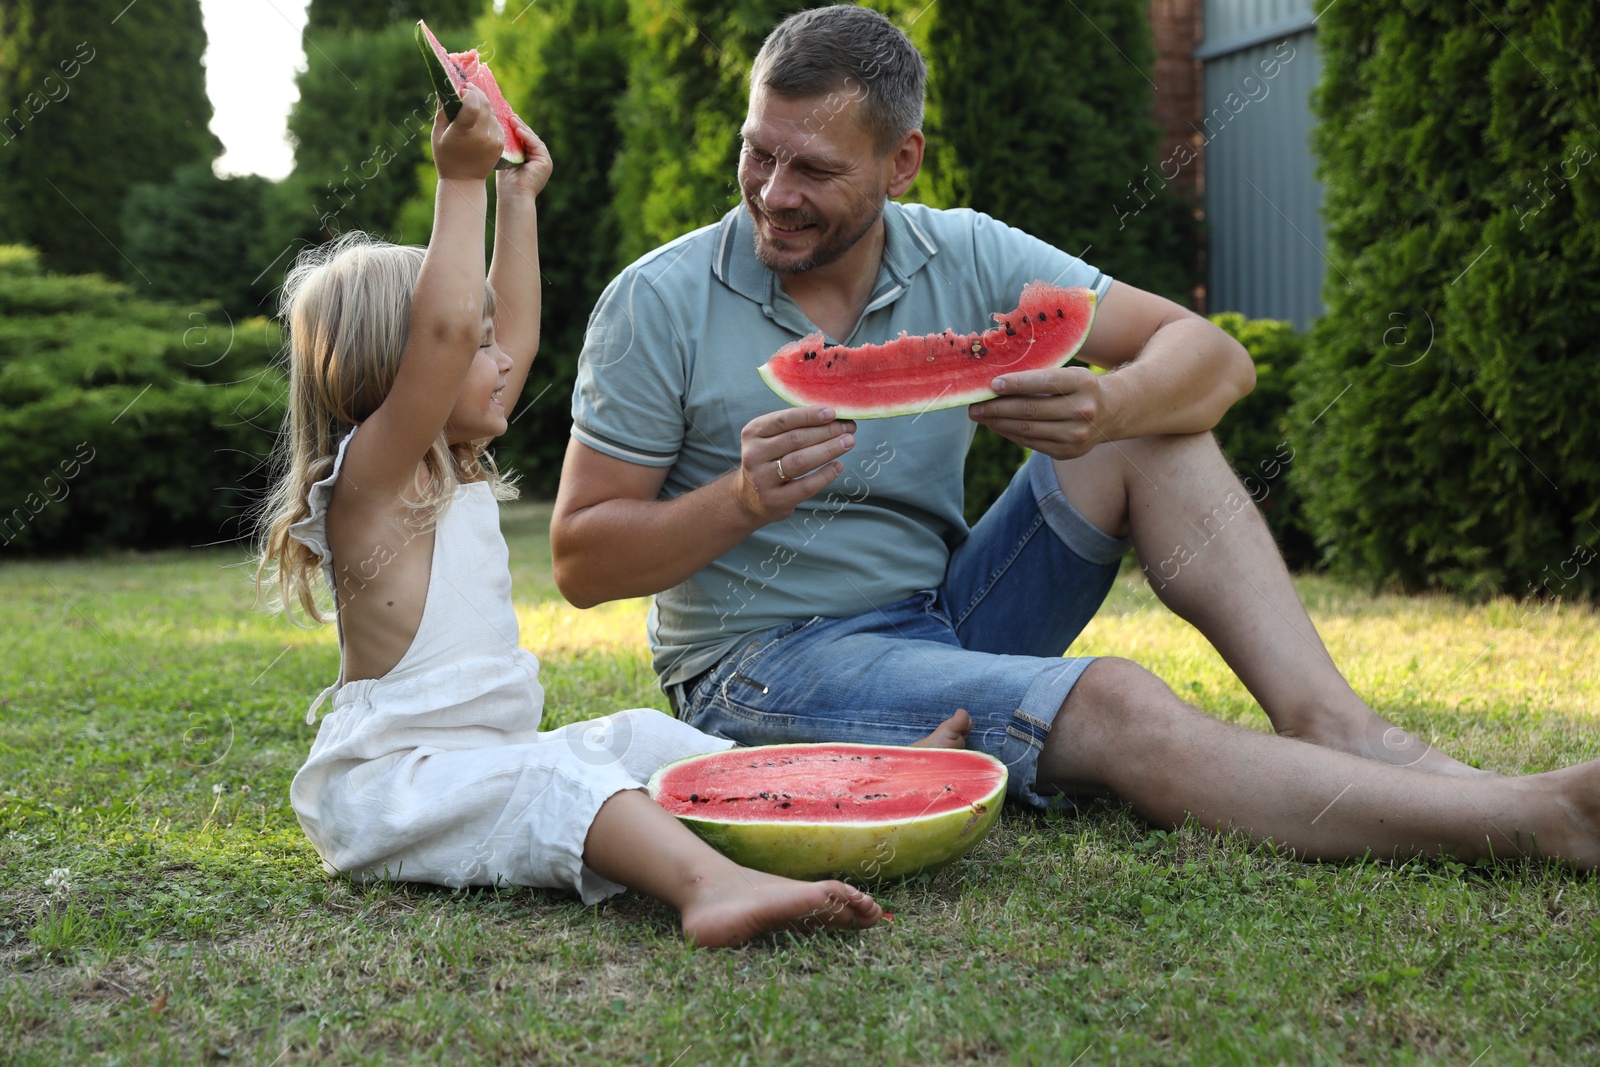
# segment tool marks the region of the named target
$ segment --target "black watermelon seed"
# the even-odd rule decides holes
[[[698,794],[692,793],[689,798],[691,803],[698,803],[700,799]]]
[[[785,801],[785,802],[780,803],[779,807],[783,809],[787,809],[791,806],[789,802]]]
[[[1058,308],[1057,310],[1058,318],[1064,318],[1064,311]]]
[[[1041,311],[1038,315],[1039,321],[1044,322],[1047,318],[1046,314]]]

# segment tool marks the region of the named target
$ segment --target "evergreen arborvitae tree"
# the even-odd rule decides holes
[[[399,21],[410,25],[420,19],[428,20],[435,33],[439,27],[463,27],[471,25],[474,19],[488,10],[490,0],[312,0],[307,9],[306,33],[321,31],[378,30],[387,29]]]
[[[298,249],[323,242],[352,229],[410,243],[426,243],[427,233],[401,232],[400,211],[416,189],[418,168],[425,163],[436,99],[415,36],[415,22],[423,17],[444,46],[458,52],[481,44],[470,29],[474,18],[489,8],[488,0],[447,0],[423,3],[406,0],[365,0],[352,4],[336,0],[312,0],[304,33],[306,69],[297,79],[299,94],[287,124],[295,147],[295,170],[268,195],[266,259],[278,258],[272,281],[279,279]]]
[[[928,34],[930,98],[936,114],[928,129],[933,201],[976,208],[1089,261],[1119,279],[1187,305],[1195,274],[1196,248],[1192,210],[1162,189],[1156,165],[1160,131],[1153,117],[1154,90],[1148,78],[1155,59],[1145,0],[1083,0],[1065,12],[1056,0],[1016,0],[1001,6],[976,0],[941,0]]]
[[[197,163],[180,169],[169,183],[141,185],[130,191],[122,215],[123,250],[139,270],[129,266],[123,278],[132,286],[144,283],[140,294],[151,299],[184,303],[214,299],[231,320],[272,313],[265,303],[269,285],[259,275],[261,268],[259,242],[268,180],[257,175],[218,178],[209,164]]]
[[[296,247],[320,243],[348,230],[362,230],[389,238],[398,237],[393,228],[400,206],[415,187],[417,166],[424,161],[436,101],[411,23],[395,23],[382,30],[330,30],[307,33],[306,70],[296,79],[300,94],[287,123],[295,148],[295,169],[272,194],[269,228],[280,271],[287,265]],[[433,27],[447,47],[467,48],[465,33],[458,28]],[[406,239],[425,244],[426,234]]]
[[[122,204],[130,189],[140,182],[165,182],[179,166],[213,161],[221,146],[208,127],[212,115],[201,62],[207,41],[198,0],[145,0],[130,6],[123,0],[81,0],[71,5],[33,0],[15,0],[0,7],[0,192],[3,196],[4,237],[38,247],[51,268],[66,272],[99,272],[121,278],[128,262],[120,248]]]
[[[625,141],[613,175],[618,217],[625,220],[618,253],[623,264],[682,234],[717,219],[739,199],[736,180],[739,137],[748,97],[748,70],[767,32],[792,9],[820,6],[806,0],[632,0],[630,6],[635,42],[622,118]]]
[[[1594,325],[1600,278],[1600,76],[1580,47],[1600,39],[1600,12],[1582,0],[1516,4],[1493,25],[1472,6],[1347,0],[1328,9],[1318,26],[1325,71],[1317,100],[1330,266],[1324,296],[1327,312],[1315,328],[1291,425],[1306,441],[1291,473],[1307,496],[1306,511],[1328,561],[1343,573],[1409,588],[1438,587],[1471,594],[1501,591],[1523,596],[1590,595],[1600,586],[1600,428],[1588,407],[1600,389],[1600,332]]]

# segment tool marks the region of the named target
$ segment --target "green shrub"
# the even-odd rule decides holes
[[[0,545],[8,552],[63,552],[116,546],[147,547],[233,540],[249,533],[246,511],[262,490],[264,461],[282,416],[284,390],[271,361],[280,341],[276,326],[260,318],[231,325],[205,308],[160,304],[136,298],[125,286],[96,276],[45,275],[30,249],[0,247],[0,424]]]
[[[1324,70],[1316,107],[1328,234],[1325,314],[1314,330],[1291,421],[1306,441],[1294,473],[1307,493],[1307,518],[1332,567],[1343,574],[1411,589],[1434,587],[1470,594],[1593,595],[1600,586],[1600,568],[1587,566],[1600,535],[1600,423],[1587,411],[1600,388],[1600,334],[1593,322],[1600,299],[1600,71],[1578,44],[1600,38],[1600,10],[1582,0],[1512,3],[1492,22],[1469,4],[1348,0],[1328,8],[1318,27]]]

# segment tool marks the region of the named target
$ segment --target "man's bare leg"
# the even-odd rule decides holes
[[[1192,624],[1212,643],[1265,710],[1276,732],[1339,750],[1421,770],[1469,777],[1484,774],[1386,721],[1350,688],[1332,659],[1305,610],[1266,524],[1210,434],[1145,438],[1105,443],[1076,460],[1056,461],[1057,476],[1066,497],[1087,520],[1110,535],[1131,536],[1154,592],[1173,612]]]
[[[1040,784],[1069,792],[1110,793],[1127,801],[1147,820],[1173,828],[1190,815],[1207,827],[1243,831],[1256,840],[1270,839],[1308,859],[1340,859],[1371,854],[1382,859],[1446,853],[1467,860],[1540,854],[1586,870],[1600,866],[1600,760],[1557,771],[1522,777],[1454,777],[1422,774],[1288,738],[1272,736],[1222,722],[1183,704],[1161,680],[1130,661],[1106,658],[1092,664],[1073,689],[1049,733],[1039,763]]]

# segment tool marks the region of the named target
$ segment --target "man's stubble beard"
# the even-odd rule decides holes
[[[887,198],[884,194],[865,215],[860,225],[847,237],[819,245],[808,258],[793,263],[769,256],[763,244],[758,224],[753,237],[755,254],[762,264],[776,273],[787,275],[797,275],[829,265],[844,256],[868,233],[882,215]],[[771,216],[758,207],[747,194],[743,199],[747,212],[770,221]]]

